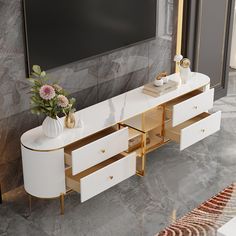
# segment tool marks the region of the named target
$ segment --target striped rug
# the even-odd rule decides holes
[[[189,213],[182,218],[178,220],[155,236],[215,236],[217,229],[223,225],[236,216],[236,183],[234,183],[215,196],[210,199],[202,204],[200,206]],[[236,236],[236,229],[235,234]]]

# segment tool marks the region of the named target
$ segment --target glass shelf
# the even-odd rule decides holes
[[[141,131],[142,132],[147,132],[154,129],[158,127],[161,127],[163,122],[162,123],[163,117],[163,108],[161,107],[156,107],[146,112],[131,118],[123,122],[122,123],[122,124],[127,125]]]

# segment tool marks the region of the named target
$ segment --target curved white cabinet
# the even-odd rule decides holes
[[[200,73],[193,73],[192,77],[187,83],[158,97],[153,97],[142,93],[143,86],[77,112],[75,116],[83,119],[83,128],[65,129],[62,135],[53,139],[45,137],[40,126],[26,132],[21,136],[24,183],[26,192],[36,197],[43,198],[52,198],[61,196],[66,193],[67,188],[80,192],[81,196],[81,201],[85,201],[133,175],[141,160],[142,171],[137,171],[137,174],[144,173],[146,148],[150,144],[153,151],[152,139],[160,140],[164,143],[167,137],[172,140],[180,143],[181,150],[212,134],[220,129],[221,114],[211,115],[204,113],[213,106],[213,96],[214,90],[209,90],[210,78]],[[130,148],[130,139],[141,136],[140,142],[136,140],[137,147],[134,153],[127,153]],[[148,131],[142,130],[144,120],[150,121]],[[169,79],[178,82],[180,78],[178,74],[172,74]],[[149,120],[149,112],[153,110],[157,112],[153,115],[158,118]],[[140,127],[129,127],[136,123],[139,118]],[[143,114],[148,114],[145,119],[143,119]]]
[[[41,152],[30,150],[21,145],[22,155],[23,173],[24,181],[24,185],[26,192],[33,196],[40,198],[53,198],[58,197],[66,192],[65,185],[65,176],[64,155],[64,151],[63,149],[47,152]]]

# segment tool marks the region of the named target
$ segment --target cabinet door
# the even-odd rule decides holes
[[[215,87],[215,98],[217,99],[226,95],[228,82],[231,41],[235,0],[190,0],[192,1],[185,0],[185,16],[186,22],[184,22],[183,35],[184,35],[183,42],[183,54],[191,58],[193,62],[192,69],[208,75],[211,79],[211,87]]]

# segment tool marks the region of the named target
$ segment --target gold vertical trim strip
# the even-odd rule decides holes
[[[60,203],[61,211],[61,215],[64,215],[64,210],[65,212],[64,208],[65,210],[64,201],[64,197],[65,197],[64,193],[61,193],[60,198]]]
[[[182,38],[183,22],[183,16],[184,4],[184,0],[179,0],[178,3],[178,11],[177,28],[177,32],[176,49],[176,54],[181,54],[182,46]],[[176,72],[178,72],[178,68],[176,64]]]

